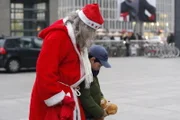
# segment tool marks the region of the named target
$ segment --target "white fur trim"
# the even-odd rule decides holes
[[[81,77],[82,78],[75,83],[76,84],[74,84],[70,86],[74,88],[78,86],[79,86],[79,84],[83,81],[84,81],[86,76],[84,75],[85,76]]]
[[[48,107],[53,106],[59,103],[64,99],[65,95],[66,95],[64,91],[62,89],[62,91],[49,98],[43,101],[45,102],[45,103]]]
[[[101,25],[93,21],[86,17],[86,16],[81,9],[78,13],[78,15],[83,22],[87,25],[94,29],[98,29],[102,26]]]
[[[73,120],[77,120],[81,120],[80,110],[79,106],[78,99],[75,92],[73,88],[71,86],[71,88],[73,95],[74,100],[76,105],[74,110],[73,113]],[[76,118],[77,118],[78,119],[76,119]]]
[[[86,48],[85,47],[84,52],[81,53],[81,55],[82,57],[85,70],[85,76],[86,74],[85,79],[85,88],[90,88],[91,81],[92,83],[93,81],[93,77],[91,68],[91,64],[88,57],[88,49]]]
[[[78,54],[80,62],[80,70],[81,72],[80,73],[82,78],[84,75],[84,69],[82,59],[79,51],[76,45],[76,39],[74,33],[73,27],[72,27],[71,23],[68,22],[67,25],[68,34],[71,39],[71,43],[72,42],[76,52]]]
[[[81,78],[80,80],[79,80],[74,84],[71,86],[77,87],[84,79],[85,78],[85,87],[88,88],[89,88],[91,83],[93,80],[92,74],[91,67],[88,56],[88,51],[86,47],[84,50],[85,51],[80,54],[79,50],[77,48],[76,43],[76,39],[74,33],[73,28],[71,24],[71,23],[68,22],[67,25],[68,34],[70,37],[74,47],[79,57],[80,62]],[[84,75],[85,73],[85,76]]]

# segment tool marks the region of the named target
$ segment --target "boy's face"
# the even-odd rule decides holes
[[[92,69],[96,71],[100,70],[101,66],[102,66],[100,62],[97,62],[95,57],[91,57],[93,58],[90,58],[90,61]]]

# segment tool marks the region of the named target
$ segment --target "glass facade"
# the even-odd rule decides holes
[[[10,32],[11,36],[36,36],[40,30],[48,26],[49,24],[49,13],[48,0],[39,2],[35,1],[26,2],[22,1],[16,1],[12,0],[10,5],[10,24],[11,30]]]
[[[119,21],[117,18],[118,11],[117,6],[118,0],[59,0],[58,17],[60,18],[64,17],[71,11],[79,9],[86,4],[95,2],[99,3],[102,14],[105,20],[105,22],[103,26],[104,29],[108,29],[110,31],[132,30],[134,30],[136,23],[137,22],[127,22]],[[164,31],[165,34],[169,32],[174,32],[174,13],[175,9],[174,6],[175,0],[156,0],[156,14],[157,16],[156,23],[143,23],[143,32],[145,36],[150,36],[154,34],[157,30],[161,30]]]

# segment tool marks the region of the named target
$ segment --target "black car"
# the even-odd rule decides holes
[[[4,68],[9,72],[17,72],[22,68],[35,68],[37,59],[41,49],[42,41],[42,40],[36,37],[6,37],[4,38],[0,38],[0,68]]]

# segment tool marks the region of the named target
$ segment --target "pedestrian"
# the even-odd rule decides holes
[[[109,106],[108,110],[104,103],[103,103],[104,105],[101,104],[104,99],[105,101],[105,98],[101,90],[98,78],[98,75],[101,67],[103,66],[106,68],[111,68],[111,66],[108,62],[108,54],[105,48],[99,45],[94,45],[90,47],[89,52],[89,58],[93,75],[93,81],[91,84],[90,89],[87,89],[83,86],[85,86],[84,82],[81,83],[81,88],[80,90],[81,94],[79,97],[86,115],[86,120],[104,120],[105,117],[109,115],[115,114],[117,111],[117,107],[115,104],[109,103],[108,108]]]
[[[174,38],[174,34],[173,33],[169,33],[169,35],[167,37],[167,43],[170,44],[174,43],[175,42]]]
[[[43,43],[41,51],[38,58],[36,69],[36,77],[31,96],[30,107],[29,120],[85,120],[85,116],[80,102],[77,96],[80,95],[79,88],[79,84],[84,81],[85,83],[85,87],[88,88],[90,87],[90,83],[93,81],[92,74],[88,57],[88,53],[87,49],[89,41],[91,41],[95,35],[95,31],[100,28],[104,21],[101,15],[98,4],[87,4],[80,10],[72,13],[68,16],[63,19],[57,21],[51,25],[40,32],[39,37],[43,39]]]

